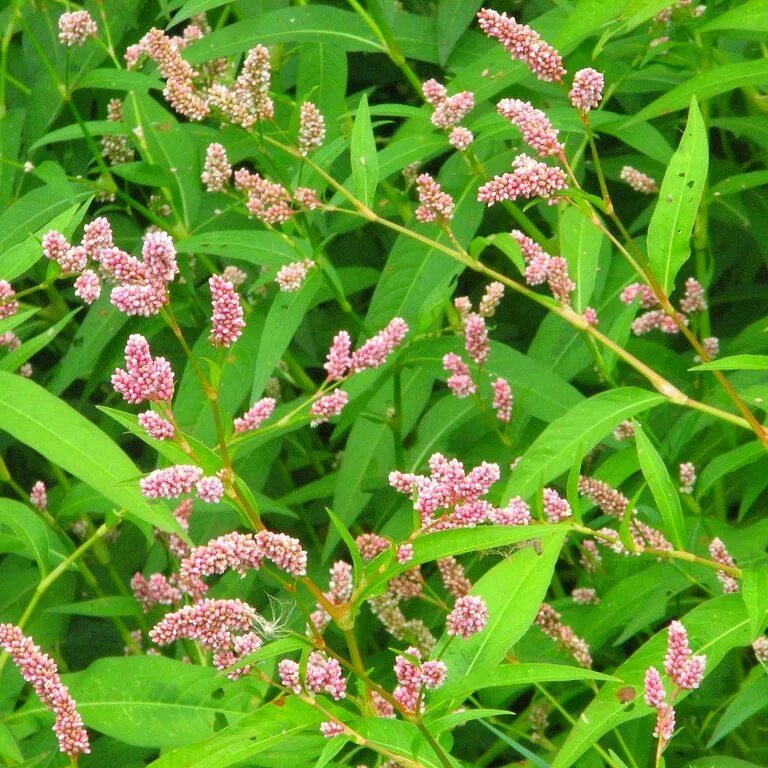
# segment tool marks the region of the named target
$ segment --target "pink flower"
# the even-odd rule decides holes
[[[580,605],[595,604],[599,604],[600,600],[595,588],[582,587],[573,589],[571,593],[571,596],[574,602]]]
[[[464,91],[451,96],[447,96],[436,105],[430,120],[436,127],[444,129],[450,128],[460,122],[475,107],[474,94],[468,91]]]
[[[88,735],[84,728],[82,719],[71,696],[67,687],[62,683],[56,663],[16,626],[11,624],[0,624],[0,645],[10,656],[18,668],[24,680],[31,684],[43,704],[54,713],[55,719],[53,729],[57,737],[60,751],[75,759],[81,754],[90,754],[90,747]]]
[[[384,329],[367,341],[351,355],[350,367],[352,372],[358,373],[371,368],[376,368],[384,364],[387,358],[402,341],[409,330],[407,323],[402,318],[396,317],[391,320]]]
[[[543,162],[538,162],[523,154],[513,160],[513,171],[494,178],[479,188],[477,200],[490,206],[505,200],[515,200],[520,197],[527,199],[538,197],[549,199],[558,191],[568,189],[567,178],[563,170],[557,167],[549,166]]]
[[[113,235],[110,223],[105,217],[98,217],[84,226],[82,245],[86,252],[88,257],[96,261],[100,261],[100,255],[102,250],[114,247]]]
[[[352,362],[350,357],[351,345],[351,338],[348,332],[344,331],[340,331],[334,338],[328,353],[324,367],[328,374],[328,381],[338,381],[344,378]]]
[[[528,26],[517,22],[514,18],[490,9],[482,9],[478,14],[479,25],[487,36],[498,39],[513,58],[524,62],[539,79],[548,82],[560,82],[567,72],[562,65],[562,58],[555,48],[545,42],[537,32]]]
[[[582,475],[579,479],[578,488],[579,495],[586,496],[606,514],[619,519],[623,518],[629,503],[629,499],[606,483],[602,481]]]
[[[679,469],[680,481],[680,493],[691,494],[693,491],[697,477],[695,464],[689,462],[680,463]]]
[[[208,192],[219,192],[225,189],[232,175],[232,167],[229,161],[225,148],[220,143],[211,143],[206,150],[206,156],[203,171],[201,175],[201,179]]]
[[[630,166],[624,166],[620,173],[620,179],[626,183],[634,190],[646,194],[654,194],[659,191],[656,181],[651,177]]]
[[[572,105],[581,112],[585,113],[598,107],[601,100],[604,86],[604,78],[603,74],[591,68],[584,68],[575,73],[572,87],[569,93],[569,97]]]
[[[281,290],[285,292],[297,292],[303,284],[311,268],[315,266],[315,262],[310,259],[291,263],[280,268],[275,278]]]
[[[36,481],[31,490],[29,500],[38,510],[47,510],[47,491],[45,483],[42,481]]]
[[[258,429],[264,421],[272,415],[276,406],[276,402],[274,398],[262,398],[240,417],[234,419],[234,429],[236,433],[242,433]]]
[[[561,616],[552,606],[546,603],[542,603],[535,622],[547,636],[563,645],[571,654],[580,666],[587,668],[591,667],[592,661],[589,645],[583,639],[576,635],[571,627],[562,623]]]
[[[443,367],[453,374],[448,378],[447,383],[453,394],[457,397],[461,399],[471,395],[477,391],[477,387],[471,376],[470,369],[460,356],[454,353],[448,353],[443,358]]]
[[[140,403],[145,400],[170,402],[174,389],[174,374],[168,362],[164,357],[152,358],[149,345],[146,339],[138,334],[131,334],[125,348],[125,369],[116,369],[111,379],[113,387],[128,403]]]
[[[268,49],[262,45],[257,45],[249,51],[233,89],[236,99],[246,111],[247,120],[243,123],[246,127],[257,120],[270,120],[274,115],[274,105],[269,95],[269,90],[271,82],[271,63]]]
[[[205,647],[214,651],[230,648],[233,643],[235,631],[248,631],[256,618],[256,612],[250,605],[239,600],[218,600],[204,599],[192,605],[187,605],[172,613],[166,614],[163,618],[149,633],[150,638],[158,645],[167,645],[181,639],[189,639],[198,641]]]
[[[449,136],[449,142],[457,151],[466,151],[474,140],[474,134],[470,130],[463,126],[455,126],[452,130]]]
[[[143,427],[150,437],[159,440],[173,439],[175,432],[173,425],[152,410],[149,410],[138,415],[139,424]]]
[[[572,516],[572,511],[570,505],[567,500],[559,496],[556,490],[549,488],[544,488],[543,495],[544,511],[550,523],[558,523]]]
[[[640,306],[647,309],[655,307],[659,304],[658,299],[650,287],[643,283],[632,283],[624,289],[620,295],[620,299],[623,303],[628,305],[632,304],[636,297],[640,295]]]
[[[558,141],[558,130],[554,128],[544,112],[533,107],[531,103],[516,99],[502,99],[497,106],[498,113],[509,120],[521,130],[524,141],[542,156],[558,155],[562,153],[565,145]]]
[[[302,689],[300,677],[300,668],[298,663],[292,660],[284,659],[278,663],[278,672],[282,685],[297,695],[301,693]]]
[[[215,504],[220,502],[224,494],[224,487],[220,478],[216,476],[206,476],[197,481],[196,486],[196,492],[198,497],[202,500],[208,503]]]
[[[95,21],[87,10],[80,10],[72,12],[66,12],[61,15],[58,21],[59,33],[59,39],[61,43],[67,46],[81,46],[91,37],[96,37],[98,34],[98,27]]]
[[[147,498],[176,498],[183,494],[191,492],[197,482],[204,475],[201,468],[191,465],[177,465],[163,469],[159,469],[152,472],[146,477],[140,480],[141,491]]]
[[[402,565],[410,562],[413,558],[413,544],[404,544],[398,547],[397,553],[397,557],[398,563]]]
[[[570,303],[570,293],[575,290],[576,285],[569,277],[567,260],[561,257],[553,257],[548,261],[547,278],[548,284],[553,297],[565,304]]]
[[[427,223],[436,221],[445,222],[449,221],[453,218],[455,207],[453,199],[449,194],[443,191],[441,185],[425,172],[417,177],[416,182],[420,205],[415,212],[416,219],[423,223]]]
[[[583,313],[583,317],[588,324],[594,327],[599,327],[599,319],[598,315],[597,310],[589,306],[585,308]]]
[[[706,311],[708,307],[705,290],[695,278],[690,277],[686,280],[684,297],[680,302],[680,307],[683,312],[687,314],[698,313]]]
[[[306,686],[308,691],[313,694],[323,691],[329,694],[336,700],[340,700],[346,697],[346,682],[339,662],[335,659],[329,658],[320,652],[316,651],[309,655],[306,674]]]
[[[465,345],[466,350],[475,363],[481,365],[487,361],[490,354],[490,347],[485,319],[480,315],[472,313],[467,318],[464,325]]]
[[[487,605],[481,597],[477,596],[466,595],[457,599],[453,609],[449,614],[446,621],[446,631],[448,635],[468,638],[484,629],[488,619],[488,610]]]
[[[240,336],[245,325],[242,306],[234,286],[219,275],[212,275],[209,280],[212,299],[212,329],[210,335],[211,343],[215,346],[230,347]]]
[[[728,566],[735,567],[735,563],[728,551],[724,543],[720,538],[716,537],[710,543],[708,548],[710,555],[715,562]],[[733,593],[739,591],[739,583],[734,577],[724,571],[717,571],[717,576],[722,585],[724,593]]]
[[[148,612],[154,605],[172,605],[181,602],[182,595],[180,590],[171,584],[165,576],[159,573],[152,574],[148,580],[138,571],[131,580],[130,585],[135,597],[142,605],[144,612]]]
[[[494,509],[489,516],[490,521],[497,525],[515,526],[522,525],[528,525],[531,521],[531,514],[529,505],[520,497],[515,497],[508,503],[506,507],[499,509]]]
[[[223,671],[229,670],[227,677],[231,680],[235,680],[246,674],[252,669],[252,665],[248,664],[234,668],[243,658],[259,650],[263,643],[261,638],[254,632],[248,632],[242,635],[238,635],[233,638],[232,649],[218,651],[214,654],[213,661],[216,668]]]
[[[675,711],[671,704],[661,703],[657,709],[657,720],[653,735],[660,740],[663,749],[673,736],[675,728]]]
[[[668,632],[668,647],[664,662],[665,671],[676,684],[684,689],[691,690],[697,688],[702,680],[706,663],[706,656],[700,655],[692,657],[689,645],[687,631],[681,622],[675,620],[671,622]]]
[[[11,285],[8,281],[0,279],[0,320],[12,316],[18,312],[19,306],[18,301],[14,300],[15,292]]]
[[[349,401],[349,394],[341,389],[337,389],[328,395],[322,397],[313,403],[310,410],[310,414],[313,418],[310,425],[314,427],[329,420],[333,417],[340,414]]]
[[[337,735],[344,733],[345,729],[343,724],[335,721],[325,721],[320,723],[320,733],[326,738],[330,739]]]
[[[514,399],[511,387],[506,379],[499,377],[492,384],[494,395],[492,404],[498,419],[506,423],[510,421]]]
[[[102,285],[101,280],[96,272],[92,270],[85,270],[74,282],[75,294],[87,304],[91,304],[97,300],[101,295]]]
[[[447,590],[456,597],[462,597],[468,594],[472,588],[472,583],[466,576],[463,566],[457,561],[455,557],[450,556],[437,561],[437,565],[444,585]]]
[[[233,265],[228,265],[222,273],[222,277],[236,288],[243,284],[247,280],[247,275],[244,271]]]
[[[382,552],[388,549],[390,545],[390,540],[375,533],[366,533],[359,535],[356,539],[356,543],[360,551],[362,559],[369,562]]]
[[[264,557],[264,552],[260,543],[253,534],[247,533],[232,532],[209,541],[207,544],[192,548],[182,560],[180,567],[180,582],[186,591],[195,594],[205,593],[207,587],[202,583],[202,579],[213,574],[221,575],[228,570],[234,570],[244,577],[250,570],[257,570],[261,568]]]
[[[304,102],[301,107],[300,112],[299,145],[300,152],[303,156],[307,156],[311,152],[320,147],[325,139],[326,133],[325,121],[323,116],[317,106],[310,102]]]
[[[661,677],[660,672],[652,666],[647,669],[645,676],[645,700],[648,705],[655,708],[659,708],[664,702],[666,698],[666,694]]]
[[[505,290],[504,285],[500,282],[494,281],[487,286],[479,305],[478,312],[481,316],[488,318],[493,316],[503,297]]]
[[[719,339],[716,337],[706,337],[702,339],[701,344],[708,356],[713,359],[719,355],[720,347]],[[699,359],[695,358],[698,363]]]
[[[285,534],[262,530],[256,536],[257,542],[261,548],[264,558],[270,561],[277,567],[296,577],[306,576],[307,554],[298,539],[289,536]]]

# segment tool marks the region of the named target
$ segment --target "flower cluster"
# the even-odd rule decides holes
[[[173,371],[168,361],[162,357],[152,357],[150,347],[145,337],[139,334],[132,334],[128,339],[124,353],[125,369],[116,369],[111,378],[113,388],[127,402],[137,404],[146,401],[169,403],[172,398],[175,384]]]
[[[94,19],[87,10],[78,10],[80,11],[66,12],[59,17],[58,23],[59,33],[59,39],[61,43],[69,47],[76,46],[81,46],[90,38],[98,36],[98,27]]]
[[[542,247],[529,237],[519,230],[512,230],[511,235],[519,244],[526,266],[524,274],[527,283],[532,286],[540,285],[546,282],[554,298],[566,304],[570,303],[570,295],[576,288],[576,284],[570,279],[567,261],[561,257],[554,257],[544,251]]]
[[[448,222],[453,218],[455,207],[453,199],[449,194],[443,191],[441,185],[428,174],[424,173],[418,176],[416,180],[417,190],[420,203],[415,212],[416,219],[423,223],[438,221],[442,223]]]
[[[645,194],[654,194],[658,192],[658,186],[655,180],[651,177],[630,166],[624,166],[621,170],[620,175],[620,179],[630,186],[635,191]]]
[[[431,120],[436,127],[446,130],[451,129],[449,141],[454,148],[463,151],[469,147],[474,139],[472,132],[464,126],[458,125],[475,106],[474,94],[468,91],[464,91],[449,97],[446,87],[433,78],[422,84],[422,90],[425,100],[434,107]]]
[[[692,494],[693,492],[697,477],[696,468],[694,464],[690,462],[685,462],[680,464],[679,469],[680,485],[679,489],[681,493],[688,494]]]
[[[706,655],[692,655],[690,650],[687,631],[680,621],[672,621],[668,630],[668,644],[664,664],[665,672],[676,687],[670,702],[667,702],[667,695],[660,672],[653,666],[649,667],[645,676],[645,700],[647,705],[657,710],[657,716],[654,737],[659,740],[659,754],[663,751],[673,735],[675,727],[675,712],[673,706],[675,698],[679,690],[693,690],[699,686],[703,678],[706,665]]]
[[[89,739],[76,705],[66,686],[62,683],[56,663],[35,644],[30,638],[25,636],[20,628],[12,624],[0,624],[0,646],[12,659],[19,669],[24,680],[31,684],[44,705],[54,714],[55,718],[53,729],[57,737],[60,751],[75,759],[80,755],[90,753]]]
[[[569,625],[564,624],[560,613],[547,603],[542,603],[535,621],[544,634],[563,645],[570,653],[581,667],[590,668],[592,664],[592,659],[589,646],[586,641],[579,637]]]
[[[278,666],[279,677],[283,686],[299,696],[305,688],[309,693],[314,694],[324,692],[330,695],[335,700],[345,699],[347,683],[340,665],[338,661],[318,651],[309,654],[304,682],[302,686],[299,663],[289,659],[283,659]]]
[[[206,188],[210,192],[219,192],[225,189],[229,183],[232,176],[232,167],[229,161],[226,150],[220,143],[211,143],[207,148],[201,179]]]
[[[498,113],[512,122],[521,131],[524,141],[541,156],[561,155],[564,149],[564,145],[558,141],[558,130],[554,128],[544,112],[533,107],[531,103],[517,99],[503,99],[496,104]]]
[[[316,149],[320,147],[325,139],[326,133],[325,121],[323,116],[319,109],[311,102],[305,102],[301,105],[300,112],[299,143],[299,150],[302,155],[306,156]]]
[[[658,298],[648,285],[641,283],[633,283],[626,287],[620,295],[621,301],[627,305],[631,304],[639,297],[639,306],[650,310],[638,316],[632,324],[632,330],[635,335],[643,335],[657,328],[666,334],[675,334],[679,332],[679,324],[688,326],[690,314],[702,312],[708,308],[704,289],[696,279],[691,277],[686,280],[684,295],[680,302],[682,313],[676,312],[673,316],[660,309],[660,303]]]
[[[551,201],[556,192],[568,189],[566,173],[561,168],[537,161],[525,154],[521,154],[515,158],[512,164],[514,171],[495,176],[478,189],[477,200],[490,206],[508,200],[514,201],[519,198],[528,199],[540,197]]]
[[[719,537],[715,537],[710,543],[708,548],[710,555],[714,561],[723,565],[731,567],[735,567],[735,563],[728,550],[725,544]],[[723,570],[717,570],[717,577],[721,584],[725,594],[739,592],[739,583],[735,577]]]
[[[262,423],[272,415],[276,406],[275,398],[265,397],[256,402],[253,406],[240,417],[234,419],[234,429],[235,433],[243,433],[256,430],[260,427]]]
[[[309,258],[304,260],[290,263],[281,267],[277,273],[275,279],[281,291],[292,293],[296,292],[300,289],[311,269],[315,266],[315,262]]]
[[[219,347],[229,347],[240,337],[245,326],[243,309],[234,286],[220,275],[212,275],[209,279],[209,284],[212,300],[212,329],[210,335],[210,340],[213,345]]]
[[[129,142],[128,136],[124,134],[109,134],[102,137],[101,142],[102,149],[105,159],[113,166],[132,161],[135,157],[135,152]],[[108,102],[107,109],[107,119],[109,122],[120,123],[123,121],[123,102],[118,98],[113,98]]]
[[[592,68],[585,68],[575,72],[572,87],[569,93],[569,97],[572,105],[581,112],[585,113],[597,108],[601,100],[604,86],[604,75]]]
[[[443,661],[422,661],[422,656],[420,651],[417,647],[411,646],[405,650],[404,655],[396,656],[394,667],[395,675],[398,683],[393,692],[393,697],[406,712],[424,712],[424,698],[423,693],[425,689],[433,690],[442,686],[447,676],[447,667]]]

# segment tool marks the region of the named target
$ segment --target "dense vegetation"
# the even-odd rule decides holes
[[[9,0],[0,9],[0,758],[5,766],[206,768],[296,766],[441,768],[519,766],[754,768],[768,763],[765,711],[768,706],[768,477],[765,192],[768,4],[763,0],[520,0],[485,6],[475,0],[332,1],[290,0]]]

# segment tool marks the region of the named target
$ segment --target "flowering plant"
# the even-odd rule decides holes
[[[10,3],[0,54],[0,519],[0,756],[6,765],[224,768],[273,765],[444,768],[472,766],[759,766],[767,759],[758,712],[766,706],[768,600],[764,399],[763,237],[753,224],[762,209],[766,69],[755,33],[768,29],[765,2],[624,0],[482,4],[471,0],[394,3],[198,0],[62,3]]]

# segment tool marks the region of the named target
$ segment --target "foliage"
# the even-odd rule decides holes
[[[765,292],[765,218],[768,4],[762,0],[584,0],[499,2],[491,10],[472,0],[308,0],[10,1],[0,7],[0,695],[0,757],[5,765],[189,768],[367,766],[446,768],[465,766],[757,766],[766,764],[768,565]]]

